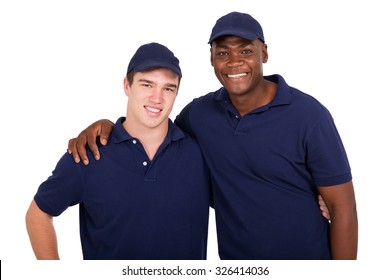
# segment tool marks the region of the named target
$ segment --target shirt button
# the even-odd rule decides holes
[[[148,163],[145,161],[143,162],[143,166],[147,166]]]
[[[135,140],[133,140],[132,143],[135,144],[138,142]]]

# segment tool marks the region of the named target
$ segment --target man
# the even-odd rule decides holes
[[[61,158],[52,174],[39,188],[26,214],[27,229],[35,255],[39,259],[59,259],[55,231],[51,217],[60,215],[67,207],[78,204],[80,208],[80,233],[84,259],[206,259],[209,204],[209,173],[201,152],[195,140],[191,138],[174,125],[168,117],[174,104],[182,74],[178,60],[170,50],[164,46],[156,43],[150,43],[140,47],[130,61],[124,83],[124,90],[128,98],[126,117],[119,118],[106,145],[100,148],[104,156],[101,161],[85,166],[75,164],[71,156],[66,154]]]
[[[176,119],[176,124],[196,138],[201,148],[211,172],[213,185],[213,194],[216,217],[219,255],[223,259],[357,259],[358,225],[351,171],[345,150],[331,115],[325,107],[312,97],[288,85],[281,75],[263,76],[263,65],[269,58],[261,25],[248,14],[233,12],[219,18],[212,30],[209,42],[211,46],[211,62],[216,76],[223,86],[218,90],[196,99],[186,106]],[[95,143],[97,134],[104,143],[111,125],[109,121],[101,121],[93,124],[69,143],[69,151],[77,162],[81,159],[88,164],[84,146],[87,142],[95,158],[101,158]],[[321,216],[316,203],[317,194],[321,195],[329,209],[331,224]]]

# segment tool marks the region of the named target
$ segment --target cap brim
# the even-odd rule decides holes
[[[145,62],[141,64],[136,66],[133,70],[137,72],[140,72],[145,71],[149,69],[156,68],[166,68],[172,71],[181,77],[182,75],[181,70],[176,66],[170,63],[165,62],[161,61],[145,61]]]
[[[262,39],[257,35],[247,31],[248,30],[236,29],[228,29],[223,31],[212,35],[209,40],[208,44],[212,43],[215,40],[220,37],[229,35],[233,36],[237,36],[248,40]]]

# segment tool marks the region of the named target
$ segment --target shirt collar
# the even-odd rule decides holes
[[[112,132],[112,137],[113,143],[118,143],[136,139],[136,138],[133,137],[124,129],[123,124],[126,118],[124,117],[119,117],[114,126],[114,128]],[[169,119],[169,123],[168,132],[164,142],[166,141],[170,142],[177,141],[185,137],[185,135],[183,131],[179,128]]]
[[[276,75],[265,76],[263,77],[267,80],[275,83],[278,85],[277,88],[276,94],[274,98],[270,103],[259,108],[253,111],[254,112],[262,111],[266,110],[271,107],[282,105],[288,105],[291,101],[291,93],[289,85],[287,84],[282,76],[275,74]],[[230,104],[230,99],[227,92],[226,88],[222,87],[217,91],[215,92],[214,97],[215,100],[221,102],[226,103],[227,100]]]

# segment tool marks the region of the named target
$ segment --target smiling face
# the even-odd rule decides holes
[[[264,43],[259,40],[249,40],[235,36],[225,36],[217,39],[212,43],[211,52],[211,63],[214,68],[215,75],[223,86],[227,89],[231,98],[249,96],[253,96],[257,94],[262,87],[263,79],[263,68],[262,64],[266,62],[268,58],[267,47]]]
[[[136,72],[133,77],[131,85],[127,77],[124,80],[124,89],[128,99],[126,119],[124,126],[129,133],[135,135],[141,132],[146,132],[152,129],[159,129],[168,130],[168,118],[174,104],[175,99],[177,95],[179,83],[179,76],[171,70],[164,68],[159,68],[141,72]]]

